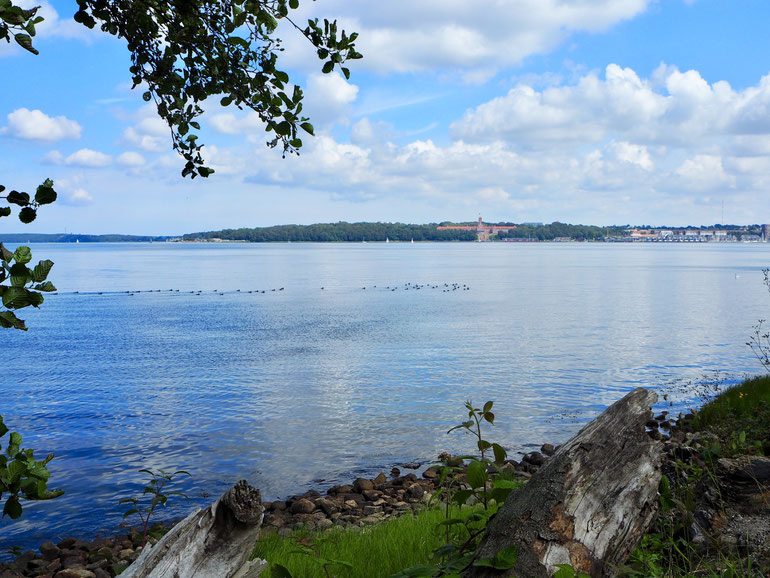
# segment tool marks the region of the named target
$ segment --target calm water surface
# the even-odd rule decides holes
[[[268,500],[374,473],[405,462],[431,460],[442,450],[470,452],[471,439],[444,433],[463,418],[462,402],[495,400],[497,423],[489,437],[516,452],[543,442],[562,442],[614,400],[638,385],[662,387],[674,381],[699,380],[715,370],[733,378],[762,371],[745,344],[758,317],[766,317],[770,298],[762,283],[761,269],[770,265],[770,245],[438,244],[346,244],[342,245],[148,244],[33,245],[33,257],[56,261],[51,277],[61,293],[48,297],[40,311],[23,311],[31,331],[3,331],[1,416],[42,456],[53,451],[52,485],[67,492],[55,502],[28,504],[21,520],[0,524],[0,545],[32,546],[73,533],[83,537],[114,533],[123,516],[117,499],[140,493],[143,468],[186,469],[194,476],[179,485],[192,499],[164,511],[163,516],[181,516],[195,505],[206,505],[238,479],[247,478]],[[694,395],[682,388],[675,398],[682,405]]]

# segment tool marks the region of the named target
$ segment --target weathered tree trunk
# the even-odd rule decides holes
[[[475,554],[475,559],[492,558],[501,550],[515,545],[519,551],[515,566],[504,573],[483,567],[472,567],[464,573],[464,577],[495,576],[550,577],[557,569],[555,564],[569,564],[577,571],[594,576],[614,576],[614,568],[623,563],[652,523],[658,507],[657,494],[661,477],[661,442],[652,440],[645,432],[645,424],[651,417],[650,405],[657,400],[657,394],[638,387],[610,407],[561,447],[530,480],[525,487],[512,493],[489,524],[486,534]]]
[[[248,561],[256,540],[263,518],[263,509],[259,491],[242,480],[237,483],[218,500],[204,510],[198,510],[176,525],[152,547],[147,546],[136,561],[122,573],[120,577],[133,578],[252,578],[258,576],[267,564],[261,560]]]

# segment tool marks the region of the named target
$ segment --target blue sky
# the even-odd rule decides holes
[[[455,0],[393,0],[383,3],[337,0],[303,1],[297,19],[313,16],[337,18],[346,29],[360,32],[358,47],[365,58],[353,64],[350,82],[335,74],[324,76],[306,40],[287,29],[282,66],[306,92],[306,110],[316,126],[316,138],[306,138],[302,155],[282,159],[279,151],[266,148],[260,122],[240,111],[222,108],[216,98],[207,103],[202,136],[206,158],[217,171],[209,180],[180,178],[182,162],[172,150],[167,130],[138,90],[130,91],[129,56],[123,42],[72,22],[75,0],[38,2],[47,22],[39,27],[36,57],[12,45],[0,44],[0,183],[22,190],[33,189],[44,177],[54,178],[61,200],[44,210],[30,228],[4,218],[3,231],[174,234],[214,229],[347,220],[421,222],[449,220],[532,221],[598,224],[709,224],[722,221],[733,223],[770,222],[770,4],[764,0],[493,0],[483,3]]]

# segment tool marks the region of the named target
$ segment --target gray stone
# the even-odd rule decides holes
[[[295,514],[307,514],[311,513],[315,510],[316,506],[309,499],[302,498],[292,503],[290,511]]]
[[[367,500],[372,502],[378,500],[381,496],[382,494],[383,493],[377,490],[363,490],[362,494],[365,498]]]
[[[362,478],[357,478],[353,484],[353,490],[359,494],[365,490],[370,490],[374,489],[374,483],[370,480]]]
[[[537,452],[531,452],[524,456],[524,461],[530,464],[537,466],[541,466],[545,463],[546,459],[541,453]]]
[[[60,548],[56,546],[53,542],[47,541],[40,545],[39,550],[44,560],[50,561],[55,559],[59,556]]]
[[[551,444],[546,443],[541,446],[541,452],[546,456],[551,456],[555,453],[555,449],[553,445]]]
[[[321,499],[316,500],[315,505],[319,508],[327,515],[330,516],[338,511],[338,507],[330,500],[325,499],[321,498]]]
[[[437,469],[433,467],[430,467],[423,472],[423,477],[427,479],[433,480],[439,477],[439,473]]]

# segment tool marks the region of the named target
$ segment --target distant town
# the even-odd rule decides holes
[[[115,234],[106,235],[56,234],[0,234],[0,241],[7,243],[49,242],[60,243],[117,242],[207,242],[211,243],[234,242],[411,242],[438,241],[517,242],[608,242],[703,243],[754,243],[770,241],[770,224],[693,226],[683,227],[620,226],[602,227],[590,225],[573,225],[556,221],[549,224],[537,222],[514,223],[510,222],[486,223],[480,216],[477,221],[460,223],[446,222],[426,224],[415,224],[368,222],[351,223],[343,222],[306,225],[282,225],[267,227],[230,229],[186,234],[181,236],[142,236]]]

